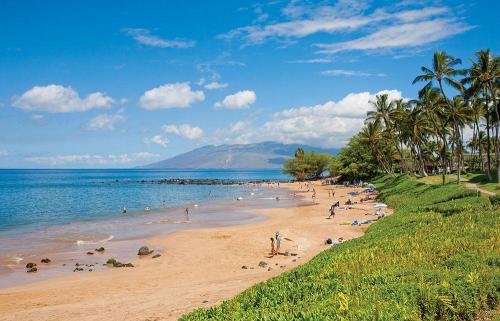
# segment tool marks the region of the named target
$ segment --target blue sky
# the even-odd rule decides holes
[[[13,168],[36,167],[128,167],[163,159],[205,144],[246,143],[273,140],[288,143],[303,143],[326,147],[341,147],[357,132],[375,94],[386,91],[393,97],[414,97],[421,85],[410,84],[422,65],[430,65],[433,50],[441,50],[467,61],[478,49],[489,48],[498,55],[498,14],[500,7],[497,1],[379,1],[357,0],[323,1],[278,1],[264,2],[238,1],[107,1],[5,1],[0,4],[0,167]]]

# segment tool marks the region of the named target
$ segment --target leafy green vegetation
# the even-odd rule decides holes
[[[475,184],[480,188],[494,193],[500,193],[500,184],[495,183],[496,179],[490,180],[487,174],[483,172],[474,172],[470,173],[462,174],[461,179],[464,184],[469,182]],[[442,183],[442,177],[435,175],[430,176],[419,178],[418,181],[423,183],[436,185]],[[445,176],[445,183],[455,182],[456,176],[450,174]]]
[[[351,140],[352,145],[347,147],[343,156],[357,153],[363,155],[368,151],[372,158],[352,159],[348,162],[335,159],[331,166],[334,173],[350,179],[361,179],[378,171],[389,174],[398,173],[412,173],[422,177],[429,175],[441,175],[441,183],[446,184],[446,174],[456,173],[455,182],[461,183],[461,173],[469,171],[481,171],[486,173],[487,182],[483,180],[484,188],[496,192],[498,185],[490,185],[491,181],[500,184],[500,118],[498,104],[500,65],[500,58],[488,50],[482,50],[475,53],[469,67],[459,70],[462,61],[449,55],[444,51],[435,51],[431,65],[420,67],[421,73],[415,77],[413,83],[425,83],[414,100],[394,99],[388,94],[379,94],[371,102],[372,108],[367,112],[364,128]],[[464,132],[467,127],[472,129],[472,136],[467,142],[464,138]]]
[[[328,154],[320,154],[313,151],[308,153],[304,152],[300,147],[296,152],[294,158],[285,160],[283,168],[283,172],[292,176],[296,179],[300,181],[307,179],[314,179],[320,177],[327,168],[327,167],[331,161],[332,156]]]
[[[379,172],[377,159],[372,152],[369,145],[362,142],[359,134],[350,139],[350,140],[346,147],[342,148],[338,155],[334,157],[328,168],[331,175],[334,176],[341,176],[351,181],[358,179],[366,179],[374,176]]]
[[[199,309],[181,318],[181,320],[408,320],[474,320],[479,312],[497,308],[500,296],[500,208],[490,205],[487,197],[478,197],[475,192],[450,183],[444,186],[423,184],[404,175],[379,177],[374,182],[381,191],[380,198],[395,209],[395,214],[380,220],[369,228],[364,236],[336,246],[321,253],[309,262],[284,274],[254,286],[219,306],[206,309]]]

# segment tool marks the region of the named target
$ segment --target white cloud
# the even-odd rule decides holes
[[[329,70],[325,70],[321,72],[322,75],[329,76],[345,76],[366,77],[375,76],[380,77],[385,77],[386,75],[382,73],[370,73],[357,71],[349,70],[335,69],[331,69]]]
[[[214,106],[217,108],[236,109],[243,109],[248,108],[251,104],[255,103],[257,97],[254,91],[248,90],[243,90],[227,96],[221,101],[216,102]]]
[[[110,154],[106,155],[92,154],[74,154],[68,155],[46,156],[37,156],[24,158],[25,160],[31,162],[46,166],[117,166],[130,165],[139,162],[143,162],[157,159],[161,155],[145,152],[136,152],[138,153],[126,154]]]
[[[472,27],[461,21],[457,11],[444,6],[428,6],[426,2],[415,3],[418,7],[414,9],[408,9],[395,5],[384,7],[369,7],[372,2],[361,0],[339,0],[332,6],[323,3],[315,4],[311,2],[291,1],[281,12],[283,16],[269,19],[267,24],[255,22],[251,25],[234,29],[217,37],[227,40],[238,39],[243,40],[243,46],[261,44],[271,40],[288,43],[317,33],[340,34],[344,38],[352,32],[371,30],[371,34],[363,37],[338,43],[320,44],[325,47],[318,53],[332,54],[342,51],[355,49],[360,50],[380,48],[392,48],[415,47],[431,43],[469,30]]]
[[[162,131],[167,134],[173,134],[186,138],[190,140],[194,140],[202,138],[204,135],[204,131],[200,127],[192,126],[188,125],[190,124],[184,124],[180,125],[166,125],[162,126]]]
[[[155,135],[155,136],[148,138],[144,138],[143,141],[144,143],[149,145],[152,144],[156,144],[161,146],[165,148],[167,147],[169,142],[167,138],[160,135]]]
[[[90,120],[86,126],[86,130],[114,130],[116,124],[126,122],[126,117],[122,115],[123,110],[119,110],[116,114],[106,114],[108,113],[98,115]]]
[[[312,59],[298,60],[288,61],[288,63],[299,64],[312,64],[327,63],[331,63],[332,61],[332,59],[326,58],[314,58]]]
[[[420,22],[401,24],[383,28],[369,35],[349,41],[330,44],[316,44],[320,49],[316,53],[325,54],[334,54],[342,51],[361,50],[390,49],[410,47],[416,47],[435,42],[463,32],[472,28],[471,26],[454,20],[446,19],[434,19]]]
[[[35,86],[18,97],[13,97],[13,106],[25,110],[32,111],[56,113],[77,112],[81,112],[96,108],[106,108],[116,103],[114,99],[101,92],[95,92],[88,95],[82,99],[76,91],[70,87],[66,87],[59,85],[52,84],[47,86]]]
[[[189,48],[195,46],[195,42],[190,40],[170,40],[159,37],[151,34],[149,30],[145,29],[137,28],[126,28],[121,30],[139,43],[144,45],[163,48]]]
[[[212,82],[211,82],[205,85],[204,88],[208,90],[213,90],[220,89],[228,87],[228,84],[226,83],[220,83],[216,81]]]
[[[143,94],[139,101],[140,106],[145,109],[150,110],[177,108],[184,108],[189,107],[191,104],[202,101],[206,98],[203,91],[193,91],[188,81],[182,83],[173,83],[160,86],[147,91]]]
[[[4,149],[0,149],[0,157],[4,156],[8,156],[9,154],[9,152],[8,151]]]
[[[45,120],[45,119],[44,115],[38,114],[36,114],[31,116],[31,119],[34,123],[39,124],[43,123]]]
[[[335,148],[344,146],[352,136],[356,134],[363,126],[366,113],[373,108],[369,101],[374,101],[376,95],[387,93],[392,100],[402,98],[401,92],[396,90],[385,90],[374,94],[368,92],[352,93],[337,101],[329,101],[323,104],[294,108],[275,113],[261,126],[253,127],[250,122],[242,121],[233,124],[228,128],[218,129],[215,133],[213,139],[215,143],[248,143],[273,140],[284,143],[291,143],[308,144],[316,146]]]

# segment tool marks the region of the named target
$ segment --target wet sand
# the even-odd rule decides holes
[[[349,198],[357,202],[362,195],[351,197],[346,193],[357,189],[337,186],[322,186],[316,183],[316,204],[306,205],[289,208],[277,208],[258,210],[267,220],[239,226],[184,230],[148,240],[148,245],[154,248],[163,248],[162,257],[154,259],[149,256],[134,261],[135,268],[116,268],[94,273],[74,274],[50,279],[16,287],[0,289],[0,320],[143,320],[173,320],[195,308],[212,306],[230,298],[252,285],[277,275],[307,261],[330,246],[324,245],[327,238],[337,239],[342,236],[346,240],[361,236],[369,225],[354,226],[341,224],[346,221],[374,219],[373,202],[352,205],[350,210],[337,210],[335,219],[327,219],[328,209],[335,199],[342,204]],[[283,236],[281,252],[297,253],[297,257],[281,255],[270,258],[270,238],[278,229]],[[295,190],[298,195],[308,201],[312,200],[312,192],[307,192],[296,184],[280,184]],[[328,198],[328,190],[333,188],[336,192],[335,198]],[[271,269],[258,267],[260,261],[265,261]]]

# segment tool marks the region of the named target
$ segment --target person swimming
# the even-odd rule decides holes
[[[127,212],[127,208],[125,207],[123,207],[122,212],[124,214],[128,213]]]

